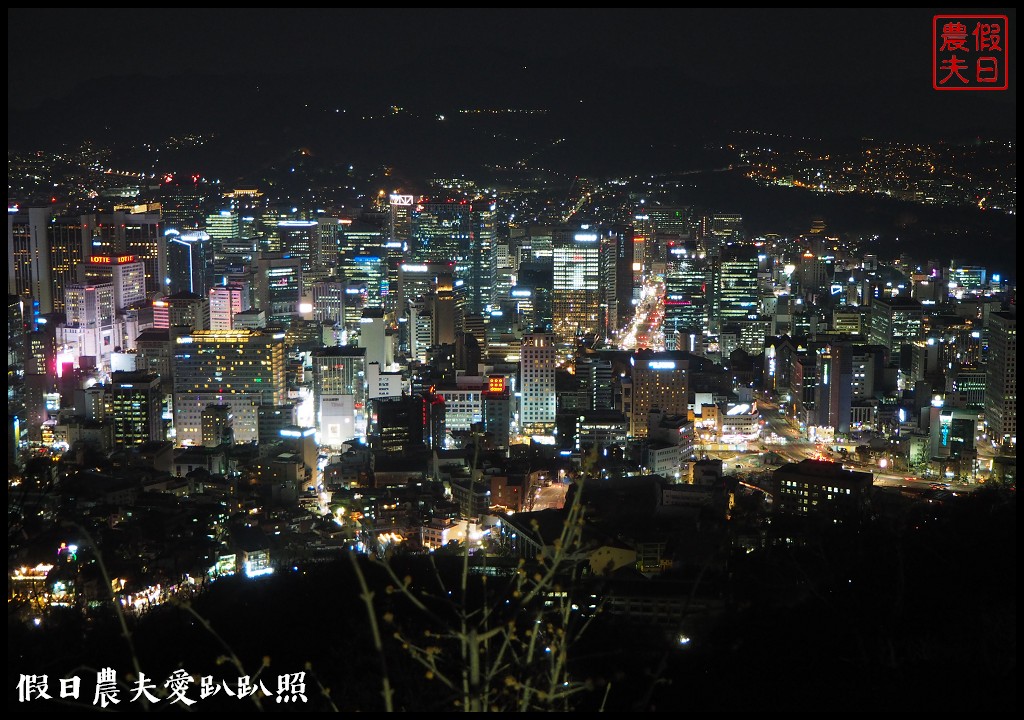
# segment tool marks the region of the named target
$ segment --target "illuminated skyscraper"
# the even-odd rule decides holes
[[[204,229],[208,234],[215,247],[220,247],[223,242],[241,238],[238,214],[228,210],[222,210],[206,217]]]
[[[734,321],[758,314],[758,260],[755,253],[750,251],[739,250],[713,257],[711,262],[712,290],[710,294],[709,311],[710,324],[715,329]]]
[[[528,302],[530,306],[526,314],[532,321],[531,327],[542,328],[547,331],[551,331],[553,324],[552,293],[553,278],[552,273],[552,263],[548,261],[522,262],[519,267],[518,284],[510,293],[511,297],[519,303]]]
[[[326,279],[314,283],[312,287],[313,319],[328,326],[343,324],[347,283],[341,279]]]
[[[207,186],[195,175],[178,180],[172,176],[165,176],[164,183],[160,188],[159,197],[161,205],[161,218],[166,228],[182,232],[200,229],[205,216],[204,207],[207,197]]]
[[[435,290],[431,297],[431,312],[433,320],[432,327],[433,332],[432,345],[451,344],[455,343],[455,315],[456,303],[452,277],[447,274],[442,274],[437,277]]]
[[[24,397],[24,383],[26,356],[26,331],[24,319],[24,300],[16,295],[9,295],[8,314],[8,410],[9,416],[17,416],[21,423],[25,418]],[[9,433],[12,428],[8,427]]]
[[[989,322],[989,351],[987,369],[985,396],[985,417],[991,439],[996,442],[1016,446],[1016,412],[1017,408],[1016,381],[1016,320],[1015,315],[1003,312],[991,314]]]
[[[92,255],[90,244],[92,233],[93,216],[87,215],[76,217],[59,217],[51,218],[47,226],[53,299],[53,311],[59,313],[64,312],[64,293],[67,285],[78,282],[78,267]]]
[[[415,205],[414,195],[392,194],[389,198],[388,229],[388,241],[405,244],[410,240],[412,233],[412,212]]]
[[[576,228],[560,228],[555,231],[553,239],[553,279],[551,300],[555,334],[564,340],[571,340],[574,336],[597,332],[600,328],[600,308],[602,295],[599,283],[600,277],[600,245],[598,232],[587,224]]]
[[[154,301],[154,328],[186,327],[191,331],[209,330],[210,314],[209,298],[188,292],[182,292]]]
[[[145,267],[143,262],[130,255],[112,256],[92,255],[78,267],[78,279],[81,284],[92,285],[109,283],[113,286],[115,311],[121,312],[127,308],[136,308],[146,302],[145,281]]]
[[[520,366],[521,386],[521,410],[519,422],[522,434],[549,435],[554,430],[557,409],[555,379],[556,351],[553,334],[543,333],[531,333],[523,336]]]
[[[634,216],[632,246],[633,255],[631,268],[632,272],[632,296],[633,300],[639,300],[644,277],[650,270],[651,252],[654,239],[654,227],[649,215],[644,207],[640,207]]]
[[[987,271],[985,267],[958,264],[954,260],[947,272],[948,294],[959,299],[966,297],[981,295],[988,286],[987,281]]]
[[[135,372],[112,372],[110,386],[111,416],[114,426],[114,441],[119,445],[130,447],[154,440],[163,440],[162,397],[159,376],[153,373]]]
[[[341,447],[342,443],[366,435],[366,388],[365,367],[366,349],[353,347],[329,347],[312,352],[312,367],[316,424],[320,443],[332,447]]]
[[[453,260],[456,264],[456,269],[467,264],[469,257],[469,243],[471,235],[471,206],[467,200],[449,200],[440,202],[424,202],[417,205],[412,212],[413,258],[418,262]]]
[[[209,295],[210,330],[233,330],[234,315],[249,309],[249,292],[241,283],[228,283],[223,285],[216,285],[209,290]]]
[[[820,426],[832,427],[836,433],[848,433],[850,428],[853,376],[853,348],[847,343],[831,343],[816,350],[820,378],[817,384],[815,402],[816,424]]]
[[[335,273],[344,247],[344,227],[352,221],[336,217],[319,217],[317,221],[317,241],[315,259],[315,265],[318,270],[327,270],[325,277]]]
[[[497,267],[495,224],[495,203],[491,201],[473,202],[471,214],[471,234],[469,246],[468,268],[466,274],[459,277],[466,282],[466,312],[473,314],[483,314],[494,304]]]
[[[667,348],[677,348],[678,336],[689,329],[704,332],[708,325],[707,288],[707,265],[703,259],[687,257],[676,260],[676,268],[665,275],[664,320],[664,331]]]
[[[265,312],[268,324],[286,324],[299,314],[299,306],[302,294],[302,262],[300,258],[283,253],[261,253],[256,262],[257,275],[255,281],[257,308]]]
[[[266,209],[266,199],[263,192],[254,187],[242,187],[225,194],[224,198],[229,202],[229,211],[238,218],[238,237],[244,239],[255,240],[257,233],[256,221]]]
[[[122,345],[123,339],[121,333],[123,326],[115,321],[114,288],[109,282],[87,285],[77,284],[66,287],[66,323],[57,327],[57,339],[60,344],[67,346],[72,357],[77,357],[80,365],[85,366],[84,356],[92,358],[92,364],[101,367],[107,367],[114,348]]]
[[[206,294],[213,281],[213,253],[210,236],[204,231],[188,231],[179,233],[168,229],[167,234],[168,247],[167,252],[169,285],[167,290],[171,293],[188,292],[202,295]]]
[[[686,415],[688,411],[688,361],[685,353],[639,351],[632,358],[631,394],[627,415],[631,437],[646,437],[649,413],[656,409],[670,415]]]
[[[9,294],[18,296],[34,304],[28,320],[37,314],[53,312],[52,282],[50,276],[50,262],[46,232],[50,213],[49,208],[31,208],[26,212],[8,212],[8,284]]]
[[[911,343],[922,336],[923,306],[916,300],[902,297],[888,298],[873,298],[871,305],[871,317],[870,338],[872,344],[885,346],[893,356],[897,356],[902,345]]]
[[[319,221],[314,220],[283,220],[277,222],[277,231],[284,257],[299,259],[302,273],[302,294],[310,294],[313,281],[328,277],[335,269],[324,264],[328,253],[321,253],[321,242]]]
[[[166,291],[165,280],[167,276],[167,244],[163,234],[160,213],[129,213],[118,211],[113,213],[97,215],[93,229],[92,248],[91,254],[110,256],[132,255],[143,262],[145,267],[145,289],[147,296]]]
[[[258,411],[261,404],[276,406],[283,405],[286,395],[284,364],[284,333],[267,334],[257,331],[200,331],[178,338],[173,359],[174,418],[177,445],[202,445],[202,412],[210,404],[230,405],[234,417],[235,442],[244,443],[258,441]]]

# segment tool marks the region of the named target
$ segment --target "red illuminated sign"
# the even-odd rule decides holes
[[[135,262],[135,256],[131,255],[123,255],[115,258],[110,256],[90,256],[89,260],[90,264],[123,264]]]

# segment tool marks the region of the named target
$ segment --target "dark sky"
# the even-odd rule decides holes
[[[482,86],[481,72],[515,87],[512,70],[522,68],[524,84],[515,96],[528,102],[529,84],[565,74],[563,98],[600,89],[610,101],[645,103],[630,94],[630,72],[664,83],[665,77],[707,91],[699,97],[725,100],[720,112],[735,116],[790,112],[805,122],[821,108],[833,108],[854,124],[888,111],[893,127],[901,133],[923,118],[934,128],[940,115],[952,133],[1011,129],[1015,124],[1015,37],[1010,37],[1010,89],[1006,92],[938,93],[931,89],[931,17],[942,10],[513,10],[57,9],[8,9],[8,108],[23,110],[116,75],[151,75],[160,78],[198,73],[228,76],[266,74],[280,78],[311,73],[341,83],[357,94],[360,83],[389,84],[399,89],[415,86],[418,78],[445,73],[454,85],[463,78]],[[1010,15],[1010,34],[1015,32],[1015,12],[996,9],[987,12]],[[614,80],[613,87],[601,87],[605,76]]]

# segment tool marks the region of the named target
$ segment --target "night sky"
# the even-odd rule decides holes
[[[355,103],[361,98],[414,105],[454,103],[551,107],[564,103],[625,107],[636,113],[664,113],[679,116],[684,125],[795,131],[814,134],[845,133],[952,139],[973,135],[1015,137],[1015,12],[1003,8],[987,11],[1010,15],[1010,89],[1004,92],[940,93],[931,88],[931,33],[934,10],[336,10],[8,9],[8,111],[37,111],[52,107],[41,103],[91,92],[116,112],[123,93],[117,92],[118,78],[152,78],[149,96],[154,110],[189,102],[178,90],[165,98],[162,83],[194,76],[217,77],[229,84],[240,78],[266,78],[282,94],[338,94]]]

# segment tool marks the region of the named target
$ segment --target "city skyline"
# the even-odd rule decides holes
[[[213,710],[296,702],[313,711],[550,711],[1006,709],[1015,705],[1016,219],[1015,12],[676,10],[59,10],[9,9],[8,326],[9,708],[52,704],[151,709],[178,704]],[[54,51],[33,52],[44,35]]]

